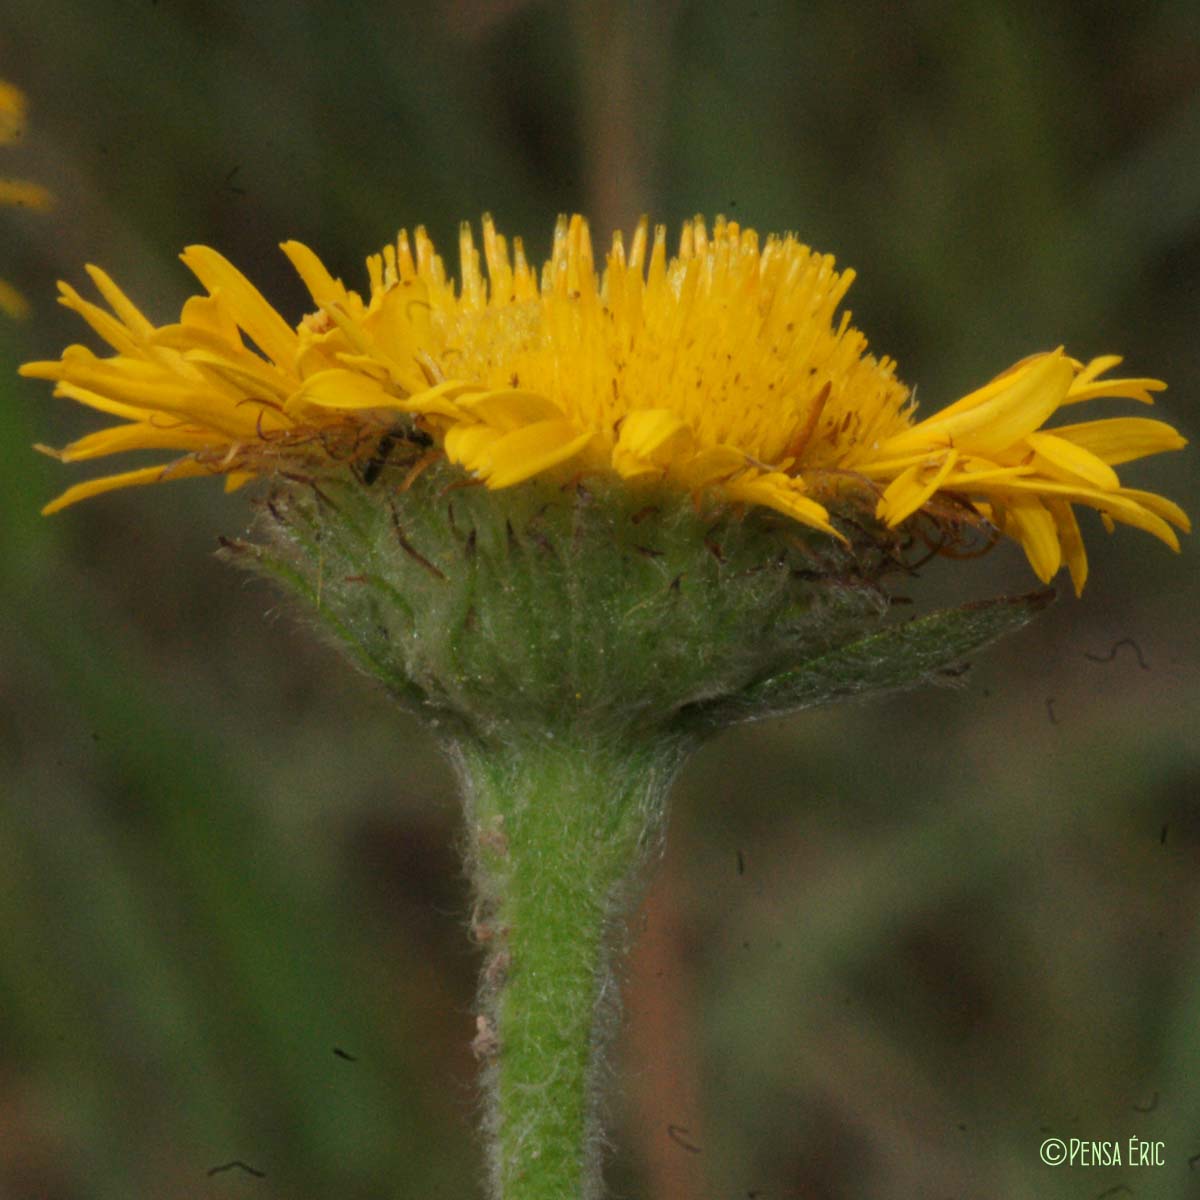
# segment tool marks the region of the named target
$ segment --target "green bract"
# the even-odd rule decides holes
[[[677,492],[597,479],[560,485],[539,480],[498,492],[467,484],[459,471],[442,465],[424,472],[406,492],[381,479],[368,486],[350,472],[308,482],[282,482],[263,505],[256,543],[228,543],[236,560],[271,576],[302,597],[309,614],[397,698],[448,734],[498,741],[527,729],[581,728],[619,738],[631,731],[699,735],[732,723],[818,705],[837,697],[917,684],[1026,619],[1045,602],[1046,593],[966,608],[905,624],[890,624],[886,577],[902,572],[895,535],[851,512],[842,522],[845,544],[765,510],[701,509]]]

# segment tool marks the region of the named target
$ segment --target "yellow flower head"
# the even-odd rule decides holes
[[[10,83],[0,80],[0,146],[13,143],[23,134],[25,125],[25,99],[20,90]],[[47,189],[27,181],[0,177],[0,205],[22,206],[44,211],[52,205],[52,198]],[[0,278],[0,311],[12,317],[24,317],[29,313],[28,301],[11,285]]]
[[[1121,485],[1113,466],[1185,444],[1171,425],[1142,418],[1116,418],[1043,428],[1059,408],[1107,395],[1151,403],[1158,380],[1101,378],[1121,360],[1105,356],[1084,364],[1057,350],[1032,356],[923,422],[889,359],[870,356],[864,336],[837,310],[854,276],[789,236],[766,238],[719,218],[710,232],[699,217],[685,225],[676,256],[667,258],[665,229],[640,223],[627,248],[618,233],[599,271],[585,220],[559,220],[552,255],[539,274],[529,266],[519,238],[510,247],[485,217],[482,260],[468,227],[460,235],[461,281],[456,288],[422,228],[367,260],[370,289],[365,298],[333,278],[309,249],[293,241],[282,246],[315,301],[316,311],[291,327],[240,272],[213,249],[191,246],[182,257],[207,291],[186,301],[178,323],[155,327],[98,267],[87,268],[111,312],[60,284],[61,296],[116,352],[103,359],[81,345],[68,348],[59,361],[25,364],[22,374],[57,381],[56,392],[122,420],[61,450],[65,462],[143,448],[184,452],[171,462],[77,484],[47,507],[47,513],[112,488],[220,472],[232,488],[255,476],[347,463],[376,471],[388,445],[401,437],[429,447],[411,472],[443,456],[492,489],[505,488],[542,474],[610,473],[631,482],[656,481],[737,504],[766,506],[839,538],[833,517],[864,501],[889,528],[931,508],[994,526],[1022,544],[1037,575],[1047,582],[1065,561],[1079,591],[1088,566],[1072,506],[1082,503],[1179,547],[1171,524],[1188,529],[1186,515],[1168,499]]]

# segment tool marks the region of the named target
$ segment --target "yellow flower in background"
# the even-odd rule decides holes
[[[1104,377],[1120,360],[1109,355],[1082,364],[1060,350],[1034,355],[923,422],[889,359],[868,355],[866,338],[837,310],[854,276],[789,236],[765,238],[724,219],[686,223],[675,257],[667,258],[665,229],[640,223],[627,249],[619,233],[598,271],[586,222],[577,216],[558,223],[551,257],[539,274],[529,266],[519,238],[510,247],[485,218],[482,257],[466,227],[460,238],[461,281],[456,288],[422,228],[367,260],[370,288],[365,298],[333,278],[309,249],[293,241],[282,246],[312,295],[317,311],[293,327],[216,250],[192,246],[181,256],[208,293],[187,300],[178,323],[155,327],[98,267],[87,268],[110,312],[60,283],[61,296],[116,352],[104,358],[77,344],[56,361],[25,364],[21,374],[56,381],[56,392],[122,420],[57,452],[67,462],[141,449],[182,452],[174,461],[76,484],[46,508],[47,513],[110,489],[204,474],[224,474],[231,488],[259,475],[348,463],[378,471],[383,447],[401,437],[428,447],[407,475],[443,456],[495,490],[546,474],[610,473],[630,481],[665,481],[696,496],[771,508],[839,538],[836,517],[864,504],[890,528],[936,508],[994,527],[1021,543],[1038,577],[1047,582],[1065,562],[1079,592],[1088,566],[1073,507],[1080,503],[1179,547],[1172,525],[1187,530],[1187,516],[1170,500],[1122,485],[1113,467],[1186,443],[1164,422],[1126,416],[1044,428],[1057,409],[1105,396],[1151,403],[1156,379]]]
[[[0,146],[13,143],[22,136],[25,126],[25,96],[13,85],[0,79]],[[19,206],[44,211],[52,206],[52,197],[48,190],[32,182],[8,178],[0,178],[0,205]],[[27,316],[29,311],[28,301],[9,283],[0,278],[0,311],[17,318]]]

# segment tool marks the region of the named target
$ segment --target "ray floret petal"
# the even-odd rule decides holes
[[[383,437],[413,437],[490,489],[511,488],[535,477],[616,476],[632,487],[662,484],[727,505],[770,508],[837,538],[845,514],[866,511],[894,530],[950,499],[958,520],[992,525],[1022,545],[1037,576],[1046,581],[1065,563],[1080,590],[1088,565],[1073,508],[1082,504],[1178,547],[1173,527],[1189,528],[1182,510],[1160,497],[1123,486],[1114,467],[1186,444],[1174,428],[1161,420],[1120,417],[1046,427],[1059,409],[1106,396],[1149,404],[1164,384],[1151,378],[1108,378],[1121,359],[1110,355],[1080,363],[1060,349],[1033,355],[923,421],[890,359],[876,358],[840,306],[854,275],[789,235],[764,238],[727,220],[686,222],[675,255],[668,258],[666,230],[641,222],[627,245],[619,233],[600,267],[583,218],[559,220],[550,257],[539,274],[530,267],[519,238],[510,243],[484,218],[481,253],[468,226],[460,233],[460,277],[456,286],[422,228],[368,259],[366,293],[349,290],[305,245],[289,240],[282,248],[311,294],[315,311],[290,325],[243,274],[214,249],[192,245],[181,257],[206,290],[186,301],[176,323],[156,327],[101,269],[87,268],[107,310],[60,284],[60,302],[78,313],[114,353],[102,358],[83,346],[69,347],[58,361],[28,363],[21,373],[54,381],[58,393],[125,421],[64,448],[65,462],[138,449],[179,451],[183,458],[72,487],[46,511],[116,488],[211,473],[241,481],[288,470],[318,471],[371,461]]]

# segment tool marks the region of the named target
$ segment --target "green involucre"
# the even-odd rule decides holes
[[[1036,595],[958,609],[908,624],[884,624],[890,607],[881,581],[898,566],[896,538],[854,512],[840,522],[850,539],[844,544],[768,511],[697,510],[685,494],[600,480],[561,486],[541,480],[495,492],[464,484],[462,474],[446,466],[427,470],[408,491],[397,490],[387,475],[367,486],[349,472],[312,482],[281,481],[261,509],[265,544],[230,543],[239,558],[301,595],[311,616],[398,699],[443,729],[503,740],[512,729],[556,727],[610,731],[681,728],[697,731],[920,682],[1026,620],[1045,601]]]

